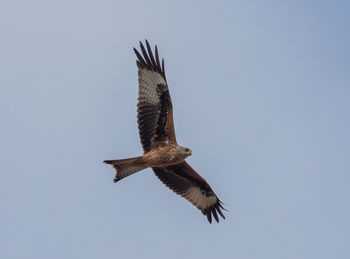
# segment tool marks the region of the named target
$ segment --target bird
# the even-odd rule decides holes
[[[117,171],[113,181],[117,182],[124,178],[142,170],[146,168],[151,168],[157,177],[170,189],[190,202],[202,212],[207,218],[210,224],[213,216],[217,223],[219,223],[219,218],[218,214],[224,219],[226,218],[221,210],[225,210],[223,204],[203,177],[202,177],[184,160],[193,153],[190,148],[178,145],[175,134],[172,102],[165,73],[164,57],[160,63],[157,45],[155,45],[155,55],[153,55],[149,42],[145,39],[146,48],[140,40],[140,44],[141,54],[137,49],[133,48],[137,58],[136,62],[138,70],[138,90],[137,119],[140,138],[143,151],[143,155],[131,158],[114,160],[105,160],[104,163],[109,164]]]

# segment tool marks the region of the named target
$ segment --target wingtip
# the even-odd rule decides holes
[[[226,207],[226,204],[225,204],[219,200],[219,205],[218,206],[225,211],[229,212],[230,211],[223,207],[224,204]]]
[[[219,223],[219,218],[217,214],[215,207],[212,211],[212,213],[217,223]]]
[[[162,58],[162,73],[165,80],[166,82],[165,68],[164,62],[164,58]]]
[[[208,211],[207,216],[207,218],[210,224],[212,223],[212,216],[210,212],[211,211]]]
[[[164,58],[162,58],[162,62],[160,62],[159,57],[158,48],[156,44],[155,47],[155,55],[154,57],[153,52],[148,40],[146,38],[144,43],[141,41],[139,41],[140,48],[140,52],[135,48],[133,48],[136,55],[141,65],[137,64],[139,68],[146,68],[155,71],[159,72],[163,77],[166,82],[166,78],[165,71]]]

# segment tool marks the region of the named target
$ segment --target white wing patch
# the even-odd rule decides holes
[[[159,95],[157,92],[157,85],[161,84],[166,85],[166,82],[162,76],[157,72],[146,69],[142,69],[140,70],[139,71],[139,99],[140,101],[144,101],[153,105],[156,105],[160,103]]]
[[[197,187],[191,187],[181,196],[186,197],[187,197],[190,202],[198,208],[202,210],[203,209],[205,209],[217,203],[217,197],[214,195],[209,197],[202,193],[200,189]]]

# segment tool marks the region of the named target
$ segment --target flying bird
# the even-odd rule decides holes
[[[132,158],[116,160],[105,160],[104,163],[112,165],[116,172],[114,183],[130,175],[149,167],[153,170],[155,174],[163,183],[177,194],[185,198],[200,210],[207,218],[211,224],[213,216],[218,223],[219,221],[218,214],[225,219],[221,209],[224,209],[222,203],[209,185],[185,160],[193,152],[189,148],[178,145],[176,140],[173,116],[173,108],[165,73],[164,63],[164,59],[160,62],[157,46],[155,46],[155,57],[153,54],[150,45],[146,39],[146,49],[140,41],[141,53],[134,48],[137,59],[136,63],[138,68],[138,82],[139,86],[138,96],[137,113],[139,133],[144,153],[142,156]]]

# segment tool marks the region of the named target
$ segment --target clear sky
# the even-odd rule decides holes
[[[291,259],[350,258],[350,208],[349,204],[350,160],[350,1],[123,1],[57,1],[5,1],[0,3],[0,119],[0,174],[0,258],[188,258]],[[228,209],[225,221],[211,224],[195,207],[166,188],[148,169],[114,184],[114,170],[101,161],[136,156],[142,153],[136,121],[137,83],[136,57],[131,49],[146,38],[159,47],[160,55],[165,57],[166,72],[174,107],[175,125],[178,142],[192,149],[193,155],[187,160],[209,183]]]

